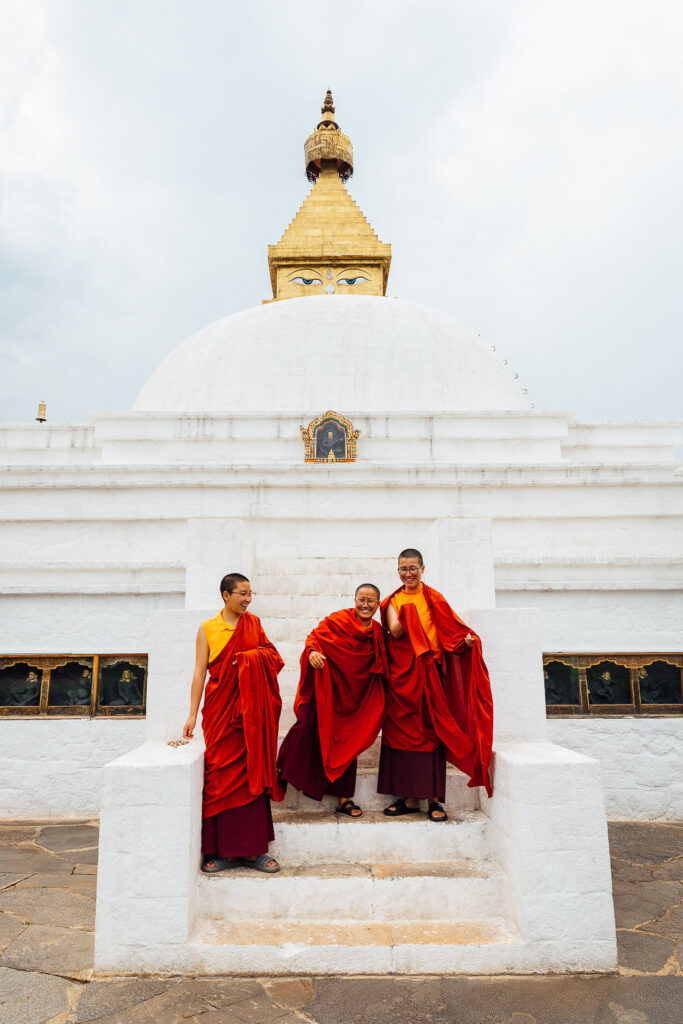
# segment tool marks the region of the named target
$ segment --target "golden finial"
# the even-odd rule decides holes
[[[328,89],[321,109],[322,119],[318,126],[319,131],[322,128],[328,128],[332,126],[337,129],[339,127],[334,118],[335,110],[331,90]]]
[[[36,418],[36,421],[42,423],[46,421],[46,403],[44,400],[39,402],[38,406],[38,410]]]
[[[349,179],[353,172],[353,156],[351,143],[348,137],[341,132],[335,118],[335,108],[331,91],[328,88],[321,110],[322,117],[315,130],[307,139],[305,145],[305,156],[306,176],[311,181],[316,181],[323,166],[335,168],[343,182]]]

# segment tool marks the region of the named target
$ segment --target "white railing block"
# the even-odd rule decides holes
[[[195,660],[196,636],[201,622],[215,615],[219,606],[217,600],[215,607],[201,610],[166,610],[152,612],[151,621],[148,668],[146,734],[147,740],[163,742],[180,737],[190,709],[190,693]]]
[[[501,742],[527,741],[540,742],[547,738],[546,712],[539,616],[535,609],[506,609],[476,608],[465,612],[464,619],[482,639],[483,654],[490,674],[494,708],[494,747]]]
[[[489,836],[493,855],[507,875],[506,906],[525,940],[533,944],[563,940],[587,943],[585,962],[590,962],[590,943],[598,944],[603,950],[599,964],[616,965],[616,944],[607,830],[599,762],[550,743],[501,743],[497,745],[494,760],[494,792],[491,799],[482,794],[482,809],[490,820]],[[611,944],[611,952],[605,953],[604,943]]]
[[[495,604],[495,588],[491,520],[483,518],[438,518],[427,530],[423,554],[426,566],[425,581],[444,594],[459,615],[465,607],[493,608]]]
[[[101,810],[96,925],[95,966],[98,971],[122,970],[130,961],[131,948],[143,953],[146,949],[187,944],[194,923],[200,855],[201,813],[203,778],[203,748],[198,742],[174,749],[164,744],[149,742],[106,766]]]
[[[205,518],[207,519],[188,519],[185,608],[204,608],[215,604],[218,609],[223,605],[220,596],[220,580],[225,574],[235,571],[251,577],[253,569],[253,551],[248,527],[239,519]]]

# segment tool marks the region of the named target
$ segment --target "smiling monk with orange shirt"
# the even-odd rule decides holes
[[[410,548],[400,553],[397,566],[402,586],[381,603],[382,622],[387,630],[390,674],[378,777],[378,792],[400,797],[384,809],[387,816],[417,813],[419,799],[429,800],[428,817],[433,821],[446,821],[447,815],[441,804],[445,799],[446,763],[447,759],[470,777],[469,786],[484,786],[491,793],[488,769],[491,757],[493,714],[489,676],[482,656],[480,639],[457,617],[442,594],[422,582],[425,567],[419,550]]]

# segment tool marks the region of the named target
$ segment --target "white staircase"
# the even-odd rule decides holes
[[[504,914],[504,875],[490,857],[487,835],[488,820],[479,809],[478,791],[467,788],[465,776],[449,767],[446,805],[451,819],[446,824],[428,822],[423,814],[389,820],[380,811],[391,799],[376,792],[378,743],[360,758],[355,798],[365,812],[357,821],[333,814],[337,798],[327,797],[319,804],[290,787],[284,804],[274,805],[276,839],[269,849],[283,867],[276,876],[260,875],[246,868],[200,878],[195,929],[191,940],[192,958],[204,971],[231,973],[327,973],[411,971],[496,971],[508,969],[511,949],[522,941]],[[361,582],[376,582],[385,594],[393,585],[394,561],[365,559],[297,559],[257,562],[253,608],[287,664],[279,677],[283,701],[281,738],[294,721],[293,701],[299,676],[299,659],[305,637],[326,613],[352,605],[355,587]]]
[[[276,839],[270,849],[283,865],[279,874],[265,875],[241,868],[216,876],[200,875],[201,796],[203,783],[203,751],[200,739],[179,747],[173,743],[185,718],[198,622],[215,613],[215,565],[241,565],[250,574],[256,595],[253,607],[287,664],[280,677],[284,704],[281,733],[291,725],[299,658],[306,635],[326,613],[351,604],[357,583],[374,581],[385,595],[396,583],[394,559],[313,557],[326,549],[312,524],[308,558],[299,523],[276,536],[275,557],[252,564],[253,551],[269,549],[265,526],[232,519],[189,520],[185,607],[151,613],[145,744],[106,765],[103,782],[94,966],[99,974],[405,974],[612,971],[617,961],[605,812],[598,763],[547,741],[539,619],[534,609],[495,608],[490,522],[437,518],[424,533],[430,576],[483,638],[495,706],[493,798],[468,788],[462,774],[449,768],[446,804],[451,820],[432,824],[422,814],[390,820],[380,813],[388,798],[376,794],[377,745],[360,757],[356,796],[365,813],[360,820],[334,816],[334,798],[315,803],[292,790],[274,812]],[[396,550],[401,541],[385,522],[385,549]],[[163,872],[154,853],[163,849]],[[328,539],[344,548],[336,534]]]

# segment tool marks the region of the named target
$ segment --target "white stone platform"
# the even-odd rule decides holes
[[[447,790],[448,823],[431,823],[422,815],[389,820],[380,813],[389,799],[376,793],[377,745],[360,758],[356,797],[365,810],[358,821],[336,816],[332,797],[317,803],[292,790],[274,812],[276,839],[270,850],[281,861],[282,872],[270,877],[242,867],[213,877],[200,874],[200,826],[203,755],[200,739],[181,747],[170,747],[186,716],[196,625],[216,610],[207,563],[239,564],[259,582],[265,628],[284,656],[282,735],[291,719],[301,645],[310,628],[371,571],[384,590],[393,584],[389,563],[271,553],[267,563],[253,563],[248,535],[237,521],[203,520],[190,525],[185,610],[154,613],[149,665],[147,743],[106,766],[102,815],[95,962],[99,974],[177,972],[213,974],[454,973],[473,974],[612,970],[617,962],[605,815],[598,762],[547,742],[538,617],[527,609],[495,609],[490,524],[481,520],[437,520],[426,537],[433,582],[460,610],[477,603],[480,609],[462,613],[483,638],[484,652],[491,674],[495,708],[494,796],[490,799],[449,768]],[[150,851],[163,850],[163,871]]]

